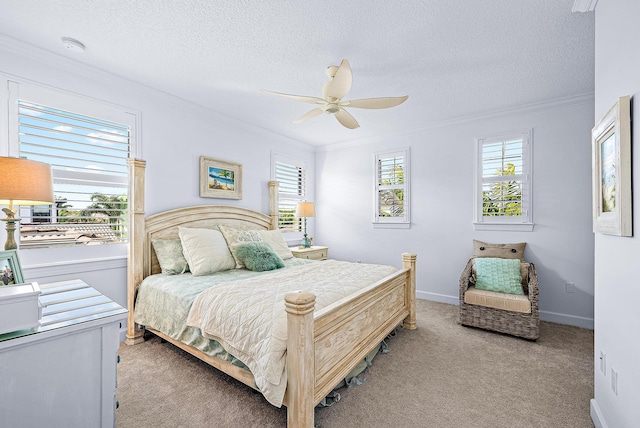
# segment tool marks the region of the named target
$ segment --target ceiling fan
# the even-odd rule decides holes
[[[292,122],[296,124],[324,113],[334,115],[339,122],[347,128],[352,129],[358,128],[359,124],[351,114],[344,107],[349,107],[369,109],[382,109],[396,106],[407,100],[409,96],[395,97],[370,98],[351,100],[342,100],[351,89],[352,81],[352,73],[349,62],[344,58],[339,66],[332,66],[328,67],[326,72],[331,80],[323,85],[322,98],[317,97],[293,95],[275,92],[261,89],[263,92],[307,103],[314,104],[318,106]]]

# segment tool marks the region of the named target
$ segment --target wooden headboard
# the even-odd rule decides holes
[[[134,303],[137,287],[147,276],[161,272],[151,241],[155,239],[179,239],[178,227],[182,226],[196,228],[212,228],[220,224],[228,225],[242,229],[276,229],[278,222],[278,181],[269,181],[270,209],[269,215],[245,208],[220,205],[204,205],[179,208],[155,214],[145,218],[144,203],[144,174],[146,161],[131,159],[129,163],[130,188],[129,205],[130,209],[129,224],[129,246],[127,278],[127,294],[129,315],[126,339],[128,344],[134,344],[142,341],[142,330],[135,325],[133,318]]]
[[[150,216],[145,219],[144,255],[143,278],[161,271],[155,252],[152,245],[152,240],[161,239],[179,239],[178,226],[186,227],[211,229],[220,224],[232,226],[237,229],[271,229],[271,216],[243,208],[228,206],[203,205],[181,208],[163,212]]]

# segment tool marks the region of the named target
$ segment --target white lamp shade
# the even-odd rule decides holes
[[[314,217],[315,215],[315,210],[314,203],[312,202],[308,202],[304,201],[306,202],[298,202],[295,215],[297,216],[295,217]]]
[[[0,205],[40,205],[53,204],[54,198],[51,165],[44,163],[20,158],[4,157],[0,157]]]

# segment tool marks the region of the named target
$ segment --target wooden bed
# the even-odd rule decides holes
[[[402,269],[362,290],[318,311],[314,311],[315,297],[312,293],[302,291],[285,295],[285,306],[287,314],[287,351],[286,368],[288,380],[284,403],[287,407],[288,428],[312,428],[314,424],[314,408],[351,370],[395,328],[401,323],[405,329],[415,329],[415,273],[416,255],[404,253],[402,257]],[[144,177],[145,161],[130,160],[130,239],[128,273],[128,307],[129,313],[126,343],[132,345],[143,341],[143,328],[135,324],[133,317],[137,286],[148,276],[161,271],[151,244],[151,239],[178,239],[178,226],[206,228],[219,224],[265,230],[277,228],[278,213],[277,182],[269,181],[270,215],[238,207],[208,205],[183,208],[144,217]],[[148,329],[155,334],[251,387],[255,388],[252,373],[176,340],[160,332]]]

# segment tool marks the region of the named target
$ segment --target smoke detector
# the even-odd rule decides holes
[[[77,53],[83,53],[85,49],[85,48],[84,44],[77,40],[72,38],[66,37],[62,37],[63,46],[69,51]]]

